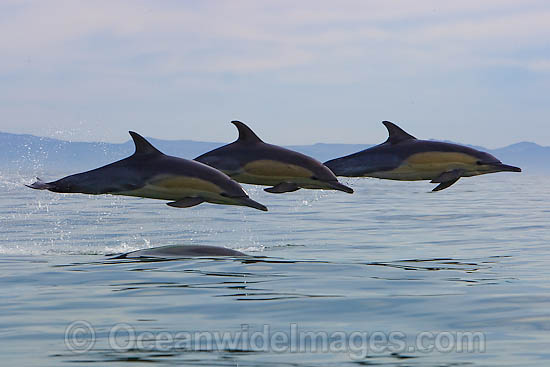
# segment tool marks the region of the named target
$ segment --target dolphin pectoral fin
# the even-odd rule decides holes
[[[458,181],[464,172],[458,168],[453,170],[444,172],[430,182],[433,183],[440,183],[432,190],[433,192],[440,191],[449,187]]]
[[[293,183],[286,182],[282,182],[272,187],[264,189],[264,191],[271,193],[280,193],[293,192],[299,190],[300,188],[297,184]]]
[[[455,169],[453,170],[447,171],[442,173],[437,177],[432,180],[431,183],[442,183],[460,178],[464,172],[464,171],[459,169]]]
[[[195,197],[189,197],[176,201],[167,203],[168,206],[179,208],[186,208],[196,206],[206,201],[201,198]]]
[[[449,187],[458,181],[460,177],[455,179],[447,181],[441,183],[432,190],[432,192],[440,191]]]

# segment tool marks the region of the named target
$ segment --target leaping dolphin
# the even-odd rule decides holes
[[[135,152],[132,156],[99,168],[89,171],[68,176],[53,182],[44,182],[40,180],[27,186],[34,189],[46,190],[63,193],[107,194],[142,197],[165,200],[171,200],[167,205],[180,208],[191,207],[206,202],[220,204],[246,206],[261,210],[268,211],[265,206],[249,198],[247,194],[239,184],[223,173],[202,163],[166,155],[158,150],[144,138],[135,132],[129,131],[135,145]]]
[[[412,181],[419,180],[429,180],[433,183],[440,184],[431,191],[440,191],[452,185],[462,177],[467,177],[503,171],[521,172],[520,168],[504,164],[492,155],[469,147],[445,142],[420,140],[409,134],[393,123],[388,121],[382,121],[389,133],[388,139],[383,143],[353,154],[325,162],[326,166],[330,168],[337,176],[358,177],[372,177],[384,179]]]
[[[338,182],[337,177],[325,166],[320,162],[306,155],[274,145],[265,143],[246,125],[239,121],[231,121],[237,127],[239,134],[238,139],[232,143],[206,153],[196,158],[195,161],[201,162],[222,171],[237,181],[243,183],[272,186],[264,190],[271,193],[279,193],[292,192],[301,188],[338,190],[353,194],[354,190]]]

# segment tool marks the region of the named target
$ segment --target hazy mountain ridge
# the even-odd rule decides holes
[[[38,175],[44,172],[77,171],[92,169],[126,157],[132,154],[134,150],[133,144],[130,140],[124,143],[72,142],[50,138],[0,132],[0,170],[26,172],[31,171]],[[475,147],[494,155],[505,163],[521,167],[525,172],[540,173],[550,173],[550,147],[544,147],[531,142],[521,142],[501,148],[492,150],[481,147]],[[227,143],[205,142],[186,140],[163,140],[148,138],[157,148],[167,154],[190,159]],[[341,144],[318,143],[311,145],[295,145],[288,148],[307,154],[323,162],[330,159],[360,151],[369,147],[374,144]]]

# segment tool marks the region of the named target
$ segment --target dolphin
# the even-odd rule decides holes
[[[158,150],[144,138],[135,132],[129,131],[135,145],[135,152],[132,156],[93,170],[68,176],[53,182],[44,182],[39,179],[34,183],[26,186],[34,189],[45,190],[62,193],[107,194],[142,197],[164,200],[172,200],[166,205],[179,208],[191,207],[206,202],[218,204],[247,206],[264,211],[268,211],[265,206],[249,198],[247,194],[239,184],[223,173],[202,163],[166,155]]]
[[[439,191],[449,187],[461,178],[503,171],[521,172],[520,168],[504,164],[492,155],[466,146],[437,141],[420,140],[409,134],[393,123],[388,121],[382,121],[389,133],[388,139],[381,144],[350,155],[327,161],[325,165],[331,169],[337,176],[358,177],[373,177],[383,179],[411,181],[420,180],[429,180],[433,183],[440,184],[431,191]]]
[[[176,258],[226,256],[238,257],[247,256],[246,254],[232,249],[217,246],[195,245],[168,245],[164,246],[139,250],[119,255],[109,259],[165,259]]]
[[[265,143],[246,125],[239,121],[231,121],[237,127],[239,134],[238,139],[232,143],[213,150],[194,159],[197,161],[206,164],[222,171],[240,183],[273,186],[264,190],[271,193],[281,193],[297,191],[301,188],[338,190],[353,194],[354,190],[338,182],[337,177],[325,166],[320,162],[306,155],[278,146]]]

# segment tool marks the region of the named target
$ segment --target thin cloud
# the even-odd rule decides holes
[[[270,127],[278,119],[275,139],[285,140],[284,128],[307,122],[315,123],[317,128],[307,133],[312,142],[333,139],[357,141],[359,135],[349,129],[331,133],[333,120],[340,118],[349,121],[369,118],[376,121],[389,118],[388,111],[403,121],[425,121],[439,129],[434,117],[425,117],[427,109],[441,105],[438,120],[444,119],[449,110],[464,111],[481,99],[487,101],[481,114],[464,116],[464,120],[505,120],[513,115],[512,107],[517,93],[533,100],[545,90],[549,70],[550,5],[545,1],[487,0],[467,0],[456,2],[399,0],[390,2],[370,1],[247,1],[5,1],[0,2],[0,43],[3,53],[0,63],[2,112],[12,131],[27,125],[29,132],[42,118],[69,124],[74,117],[90,120],[97,115],[107,124],[119,121],[145,126],[159,110],[166,123],[160,122],[158,132],[167,131],[172,112],[199,122],[194,138],[225,140],[222,135],[209,137],[213,130],[204,126],[210,121],[231,118],[251,118]],[[541,109],[530,108],[531,119],[542,118]],[[511,84],[510,89],[503,89],[499,81],[504,78]],[[504,114],[502,104],[511,110]]]

